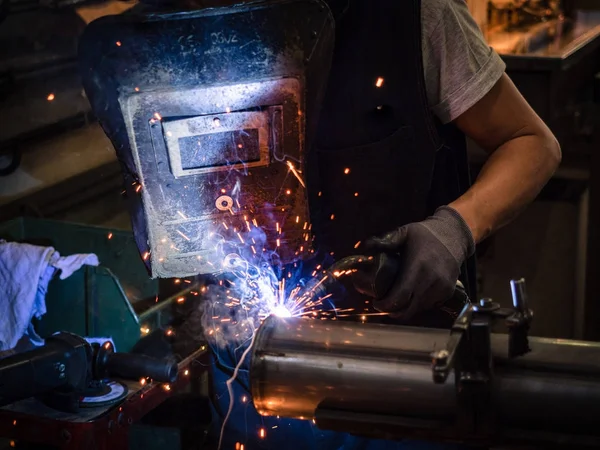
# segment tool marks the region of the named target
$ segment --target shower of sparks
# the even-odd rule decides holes
[[[306,269],[301,263],[284,265],[282,261],[289,262],[289,255],[296,255],[298,262],[306,255],[314,253],[312,246],[312,226],[304,216],[289,206],[276,205],[272,210],[274,215],[258,213],[262,205],[246,204],[237,184],[229,180],[216,188],[217,192],[215,200],[222,195],[227,195],[229,207],[213,223],[213,228],[208,231],[214,252],[210,257],[203,257],[201,262],[211,266],[218,272],[217,283],[199,288],[193,295],[202,295],[202,326],[207,340],[212,346],[243,351],[226,384],[229,395],[229,408],[223,422],[218,446],[219,450],[223,441],[223,434],[236,402],[250,403],[249,395],[234,399],[232,386],[241,370],[247,370],[245,364],[252,349],[258,328],[263,320],[272,315],[284,318],[295,317],[316,320],[335,320],[339,317],[355,316],[365,323],[369,314],[360,308],[356,310],[349,308],[341,309],[335,307],[332,294],[327,292],[326,287],[337,278],[352,274],[355,270],[341,270],[333,274],[320,265],[305,272],[313,274],[307,279],[300,279]],[[288,169],[287,184],[277,191],[279,195],[296,195],[298,186],[290,175],[294,176],[302,187],[306,188],[301,172],[290,160],[283,160]],[[192,230],[192,225],[187,222],[185,230],[189,236],[178,230],[178,234],[188,241],[200,239],[199,234]],[[259,438],[266,439],[267,433],[265,427],[257,430]],[[180,219],[190,221],[182,211],[176,211]],[[160,236],[164,244],[179,244]],[[223,125],[216,116],[213,120],[213,126]],[[184,297],[177,297],[176,302],[180,305],[186,301]],[[235,449],[244,449],[243,443],[237,443]],[[157,112],[154,119],[163,120]],[[345,168],[344,173],[348,175],[351,168]],[[180,284],[182,280],[176,279],[173,283]],[[330,214],[330,219],[335,220],[335,214]],[[141,189],[141,183],[135,187]],[[169,247],[177,250],[174,245]]]

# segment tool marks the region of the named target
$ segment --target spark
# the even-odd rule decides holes
[[[138,91],[139,93],[140,89],[139,87],[135,87],[134,89],[137,93]]]
[[[143,259],[144,261],[148,260],[149,256],[150,256],[150,252],[148,251],[146,251],[143,255]]]
[[[147,327],[143,327],[140,329],[143,334],[148,334],[150,333],[150,329]]]
[[[157,120],[161,121],[162,119],[161,115],[157,112],[156,113],[155,111],[154,116]]]
[[[298,172],[294,165],[291,161],[287,161],[287,166],[288,164],[289,169],[299,182],[302,186],[302,187],[306,188],[306,186],[302,178]]]
[[[142,187],[142,185],[140,184],[138,184],[135,190],[136,193],[139,193],[141,191]]]
[[[361,241],[358,241],[354,246],[355,250],[356,249],[361,245]]]
[[[51,93],[47,96],[47,101],[53,101],[55,98],[55,94]]]
[[[185,297],[181,297],[177,298],[177,303],[181,304],[185,302]]]
[[[119,47],[123,45],[122,44],[120,41],[116,41],[116,45]]]
[[[330,220],[334,220],[335,218],[335,214],[331,214],[330,219]]]
[[[344,170],[344,174],[348,175],[350,172],[350,168],[345,168]]]
[[[377,88],[381,88],[383,86],[384,82],[384,78],[380,77],[378,77],[375,84]]]
[[[109,232],[107,239],[108,237],[108,240],[112,239],[113,235],[112,231],[110,234]]]
[[[354,194],[354,197],[358,197],[359,195],[358,191],[357,193],[356,191]]]
[[[262,440],[263,439],[266,437],[266,432],[265,428],[260,428],[259,432],[259,436]]]
[[[188,241],[191,241],[189,237],[179,230],[176,230],[179,235],[180,235]]]
[[[187,220],[187,218],[182,212],[178,210],[177,213],[181,218],[182,216],[182,219]]]
[[[189,375],[189,371],[187,368],[184,372],[184,376],[188,376]]]
[[[168,384],[164,384],[163,387],[164,390],[167,391],[167,392],[171,390],[171,386]]]

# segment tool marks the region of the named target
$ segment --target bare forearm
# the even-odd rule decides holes
[[[472,187],[462,196],[450,205],[460,213],[470,227],[476,242],[480,242],[496,230],[509,222],[536,197],[560,164],[560,147],[550,131],[538,134],[523,135],[509,140],[492,153]]]

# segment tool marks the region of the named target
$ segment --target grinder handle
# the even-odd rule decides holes
[[[145,355],[130,353],[113,353],[107,356],[105,368],[110,375],[126,379],[137,379],[145,377],[151,378],[155,381],[172,383],[176,380],[178,372],[178,367],[176,362],[171,359],[167,360],[154,358]]]

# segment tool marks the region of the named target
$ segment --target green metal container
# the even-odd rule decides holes
[[[65,280],[61,280],[56,277],[50,283],[46,299],[47,313],[36,325],[36,329],[43,338],[57,331],[68,331],[84,336],[112,337],[119,351],[128,351],[140,338],[141,328],[146,329],[146,322],[153,328],[163,325],[168,319],[165,315],[166,308],[172,299],[158,303],[159,285],[157,280],[150,279],[141,260],[131,232],[34,218],[21,218],[0,224],[0,239],[53,247],[64,256],[77,253],[96,253],[101,265],[97,267],[84,267]],[[135,314],[136,304],[154,303],[155,297],[157,304],[145,313]]]

